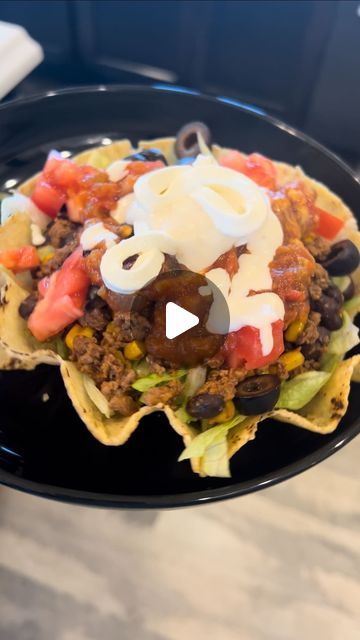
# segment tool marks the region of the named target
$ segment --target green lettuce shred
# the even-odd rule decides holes
[[[359,344],[359,329],[353,324],[349,315],[345,310],[343,313],[343,324],[340,329],[331,333],[330,342],[326,353],[328,353],[340,356],[343,355],[354,347]]]
[[[204,469],[208,475],[215,475],[205,468],[207,464],[217,467],[217,476],[225,477],[229,477],[229,468],[226,448],[226,455],[224,458],[224,443],[227,448],[227,435],[230,429],[236,426],[244,420],[244,416],[238,415],[228,421],[204,431],[195,437],[192,441],[184,450],[179,457],[179,461],[199,457],[203,458]]]
[[[331,376],[331,372],[325,371],[310,371],[298,375],[288,381],[284,381],[281,386],[279,399],[275,408],[282,409],[297,410],[302,408],[311,401],[318,392],[325,384]]]
[[[173,373],[167,373],[159,375],[154,373],[142,378],[140,378],[132,384],[132,388],[142,393],[148,390],[153,387],[169,381],[171,380],[180,378],[186,375],[187,371],[186,369],[181,369]]]
[[[90,377],[83,373],[83,381],[85,389],[89,397],[94,404],[100,412],[108,418],[110,418],[112,414],[110,407],[106,398],[103,394],[96,386],[94,382]]]
[[[352,298],[346,302],[345,302],[343,306],[343,310],[353,319],[360,311],[360,295],[357,295]]]

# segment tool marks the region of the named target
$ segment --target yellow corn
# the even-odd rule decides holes
[[[299,348],[282,354],[279,359],[283,364],[286,367],[287,371],[291,371],[302,365],[305,359]]]
[[[304,238],[304,242],[306,243],[310,243],[311,242],[315,239],[315,235],[314,234],[310,234],[308,235]]]
[[[83,327],[76,323],[68,332],[65,338],[65,342],[68,348],[72,351],[75,337],[79,335],[87,337],[92,337],[94,334],[94,330],[89,327]]]
[[[135,340],[125,345],[124,350],[124,354],[126,359],[131,360],[137,360],[141,358],[145,355],[146,351],[144,343]]]
[[[132,235],[133,231],[133,227],[130,225],[126,224],[122,224],[121,227],[121,238],[124,239],[128,238]]]
[[[209,425],[210,424],[220,424],[227,421],[232,419],[234,417],[235,413],[235,408],[234,403],[230,400],[225,403],[225,406],[223,410],[216,416],[208,420]]]
[[[40,261],[40,262],[44,264],[54,257],[55,253],[53,247],[50,245],[46,245],[38,248],[37,251]]]
[[[106,332],[111,333],[113,333],[115,328],[115,325],[113,321],[112,321],[108,323],[106,327]]]
[[[285,335],[285,339],[289,342],[295,342],[296,340],[302,332],[304,328],[305,324],[302,321],[298,320],[300,321],[295,321],[290,324],[286,330]]]

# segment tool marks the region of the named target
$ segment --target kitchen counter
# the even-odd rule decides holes
[[[265,491],[222,503],[174,511],[123,511],[92,509],[51,502],[4,488],[0,488],[0,640],[183,640],[187,637],[210,640],[300,640],[306,639],[358,640],[360,631],[360,441],[359,437],[335,455],[318,466],[291,480]]]

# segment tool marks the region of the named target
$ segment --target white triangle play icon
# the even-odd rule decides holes
[[[199,324],[199,318],[195,315],[175,303],[169,302],[166,305],[166,336],[168,339],[172,339],[187,331],[198,324]]]

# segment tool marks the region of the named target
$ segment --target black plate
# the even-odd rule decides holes
[[[244,494],[281,481],[323,460],[356,435],[360,428],[360,395],[352,390],[348,413],[335,433],[325,436],[316,435],[293,426],[267,421],[260,425],[256,439],[241,450],[231,462],[232,478],[224,480],[210,478],[202,479],[192,474],[188,463],[176,463],[183,443],[160,413],[144,419],[130,441],[121,447],[105,447],[92,438],[72,408],[56,368],[42,365],[33,372],[0,372],[0,479],[4,484],[44,496],[92,505],[124,507],[173,507],[207,502]],[[209,125],[218,143],[248,151],[256,150],[274,158],[302,166],[308,174],[323,182],[340,195],[358,216],[360,201],[360,185],[348,167],[323,147],[297,131],[257,110],[232,100],[205,97],[196,93],[172,87],[117,87],[112,86],[69,90],[13,102],[0,107],[0,191],[14,186],[41,168],[48,151],[52,148],[74,152],[116,138],[128,137],[135,143],[138,139],[172,135],[184,123],[190,120],[203,120]],[[43,394],[49,394],[49,401],[43,402]]]

